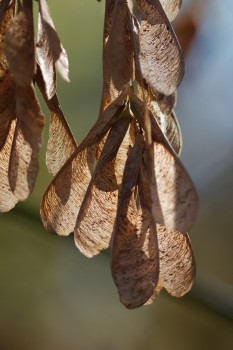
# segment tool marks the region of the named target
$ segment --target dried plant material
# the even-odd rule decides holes
[[[67,160],[67,161],[54,178],[43,197],[41,205],[41,218],[46,229],[50,232],[55,232],[59,235],[66,236],[73,232],[77,216],[89,183],[91,179],[91,170],[88,163],[93,161],[93,152],[89,147],[81,148],[80,145],[72,157]]]
[[[142,177],[144,184],[148,187],[147,196],[147,201],[151,204],[152,212],[155,222],[163,225],[167,228],[173,230],[177,230],[185,233],[192,225],[196,219],[198,207],[198,199],[196,191],[191,179],[178,158],[162,143],[155,141],[150,149],[148,147],[144,154],[142,165]]]
[[[174,113],[174,111],[168,115],[161,112],[160,105],[148,95],[147,98],[147,104],[150,109],[148,112],[151,123],[151,127],[152,139],[155,141],[161,141],[170,151],[172,147],[175,152],[179,155],[182,145],[182,137],[179,125]],[[135,116],[138,120],[142,127],[145,128],[145,121],[143,117],[145,111],[145,107],[143,102],[135,95],[131,94],[130,100],[131,102],[131,108]],[[153,111],[153,114],[150,112]]]
[[[33,188],[38,169],[38,152],[40,147],[43,127],[43,118],[31,84],[34,72],[34,45],[33,32],[32,1],[24,1],[22,6],[19,2],[17,15],[13,18],[15,1],[13,1],[5,10],[1,17],[1,53],[0,60],[1,64],[0,105],[1,118],[0,127],[1,127],[0,138],[1,145],[0,156],[2,160],[0,173],[2,198],[1,199],[1,211],[9,211],[20,200],[24,200],[29,195]],[[13,75],[14,81],[8,69],[8,63],[11,72]],[[3,48],[5,49],[6,57],[4,56]]]
[[[0,5],[0,27],[2,27],[2,21],[5,21],[6,19],[6,13],[8,18],[9,13],[13,10],[15,4],[15,0],[1,0]],[[9,17],[8,19],[7,17],[7,23],[8,21]],[[11,15],[10,16],[11,18]],[[3,26],[4,28],[4,25]]]
[[[113,14],[113,21],[106,49],[106,62],[110,70],[110,78],[116,90],[120,93],[129,87],[129,84],[132,79],[133,67],[133,54],[131,44],[131,40],[129,34],[128,25],[129,27],[128,18],[128,8],[125,0],[117,0],[116,3]]]
[[[170,22],[173,21],[179,12],[182,2],[182,0],[160,0],[160,2],[162,6],[164,11]]]
[[[89,133],[73,154],[67,161],[54,178],[43,197],[41,205],[41,217],[44,225],[49,232],[55,232],[60,235],[68,235],[73,232],[80,207],[92,176],[92,170],[94,159],[93,147],[96,148],[98,144],[102,139],[117,119],[122,112],[124,108],[122,97],[121,95],[119,98],[104,111],[102,116],[97,121]]]
[[[49,109],[50,113],[50,120],[49,135],[46,153],[46,164],[49,172],[54,176],[59,171],[66,161],[73,153],[77,149],[77,145],[67,123],[61,108],[58,98],[55,93],[51,99],[47,98],[45,83],[42,76],[41,71],[39,65],[37,68],[36,82],[40,90]]]
[[[16,121],[17,120],[13,119],[10,124],[8,130],[8,135],[5,141],[3,146],[0,151],[0,206],[0,212],[6,212],[12,209],[18,201],[16,197],[14,195],[11,189],[11,187],[9,181],[8,171],[10,159],[11,150],[12,146],[13,138],[15,130]]]
[[[165,288],[172,296],[180,297],[189,291],[193,283],[195,276],[195,262],[188,234],[173,230],[169,230],[164,226],[157,224],[155,232],[158,242],[159,266],[159,280],[151,297],[145,304],[151,304],[159,294],[162,288]],[[150,204],[148,201],[148,183],[143,180],[143,169],[141,168],[138,184],[139,184],[139,193],[140,203],[142,208],[146,207],[150,212]]]
[[[2,211],[7,211],[13,208],[18,201],[26,199],[33,189],[38,170],[38,154],[41,144],[41,140],[44,122],[32,87],[18,87],[16,97],[16,106],[13,115],[17,117],[9,119],[8,134],[4,144],[0,152],[1,166],[0,174],[1,184],[1,191],[2,195],[0,201],[1,202],[0,209]]]
[[[87,190],[80,209],[75,229],[75,241],[76,245],[82,253],[88,257],[91,257],[99,253],[100,251],[109,247],[112,232],[115,219],[115,215],[117,207],[117,200],[118,186],[115,175],[114,166],[116,155],[128,128],[130,120],[127,112],[125,112],[112,128],[109,133],[99,160]]]
[[[128,308],[136,308],[146,303],[153,293],[158,280],[159,266],[157,243],[155,232],[155,225],[148,211],[144,210],[139,210],[137,202],[137,192],[136,187],[141,160],[143,147],[139,135],[135,145],[132,149],[127,160],[123,177],[122,187],[119,198],[116,221],[113,235],[112,258],[112,274],[119,293],[121,302]]]
[[[41,217],[46,230],[65,236],[74,231],[75,244],[84,255],[91,257],[112,245],[112,274],[122,302],[128,309],[151,303],[163,287],[173,296],[181,296],[191,288],[195,272],[195,265],[187,230],[195,221],[198,205],[197,194],[190,178],[179,159],[182,141],[179,125],[173,110],[176,102],[176,89],[183,75],[184,63],[178,42],[170,24],[177,14],[181,4],[181,0],[106,0],[103,47],[103,90],[99,118],[81,144],[77,146],[63,114],[56,92],[56,67],[63,78],[68,80],[68,58],[55,29],[46,0],[37,0],[39,7],[37,50],[38,64],[35,70],[32,0],[17,1],[17,13],[14,18],[14,1],[2,0],[0,6],[0,190],[0,211],[10,210],[19,200],[24,200],[32,192],[38,170],[38,154],[41,143],[43,120],[32,83],[36,81],[50,112],[50,125],[46,161],[49,171],[54,177],[43,198],[41,205]]]
[[[126,2],[122,0],[115,1],[111,0],[106,1],[104,28],[103,49],[103,85],[102,98],[100,110],[100,113],[119,96],[121,92],[128,89],[132,77],[133,63],[133,56],[128,29],[128,19],[127,12],[128,10]]]
[[[36,50],[38,58],[38,62],[42,73],[43,79],[45,83],[45,87],[46,99],[50,100],[55,94],[56,92],[56,77],[55,64],[52,51],[51,51],[45,30],[44,29],[40,13],[38,15],[38,35],[37,39]]]
[[[33,189],[38,170],[38,155],[42,140],[42,133],[44,125],[44,119],[41,113],[33,88],[31,86],[27,87],[17,87],[16,110],[17,121],[11,151],[9,169],[9,179],[12,191],[18,200],[25,200]]]
[[[180,297],[187,293],[191,289],[195,276],[195,263],[191,246],[189,238],[187,233],[182,233],[177,231],[169,230],[164,227],[160,225],[157,225],[157,230],[159,250],[160,264],[159,285],[164,287],[172,296]]]
[[[5,36],[12,22],[14,14],[14,11],[15,1],[6,0],[2,0],[0,4],[0,78],[2,79],[3,75],[8,71],[8,65],[5,56],[4,52],[5,40]]]
[[[184,70],[184,62],[180,47],[172,28],[163,10],[159,0],[139,0],[142,18],[139,36],[140,44],[140,65],[143,76],[150,88],[155,92],[157,91],[163,94],[168,95],[174,93],[183,76]]]
[[[48,6],[46,0],[39,0],[39,6],[40,14],[44,32],[45,33],[47,38],[46,40],[49,46],[49,48],[52,53],[53,58],[55,62],[55,65],[62,78],[67,81],[69,81],[69,75],[68,77],[69,69],[69,64],[67,54],[61,43],[56,31],[55,28],[53,21],[50,15]]]
[[[161,112],[160,106],[155,100],[151,100],[150,104],[151,108],[150,108],[157,121],[160,126],[161,130],[166,137],[171,146],[178,156],[179,155],[180,155],[182,147],[182,137],[180,127],[178,121],[174,112],[170,112],[168,115]]]
[[[27,0],[22,5],[18,6],[18,12],[15,17],[6,35],[5,42],[5,53],[9,66],[10,71],[12,74],[16,83],[21,86],[25,86],[30,85],[33,78],[35,65],[34,34],[33,20],[32,7],[32,0]]]
[[[14,119],[15,113],[14,109],[15,93],[15,87],[10,75],[7,71],[3,76],[0,85],[0,152],[4,145],[9,132],[10,127],[13,117]]]
[[[121,185],[123,173],[125,165],[128,155],[128,153],[135,143],[136,140],[136,136],[139,131],[138,128],[134,119],[132,119],[130,125],[122,142],[120,146],[117,154],[115,160],[114,165],[115,177],[118,184],[119,185]]]
[[[0,151],[2,147],[3,147],[7,137],[12,120],[14,117],[15,93],[15,88],[14,83],[10,74],[8,66],[4,52],[5,41],[5,37],[6,33],[10,26],[13,19],[14,11],[14,1],[10,5],[8,1],[2,1],[0,4],[0,66]]]
[[[174,92],[174,93],[168,96],[161,94],[158,93],[155,95],[151,93],[150,95],[150,99],[154,100],[158,103],[159,107],[163,114],[169,115],[173,111],[176,106],[177,96],[177,92]]]
[[[102,55],[103,67],[103,80],[102,95],[100,109],[100,115],[107,106],[112,103],[117,96],[117,92],[114,88],[113,84],[111,80],[111,69],[108,65],[107,56],[107,45],[112,24],[112,20],[115,3],[116,0],[106,0],[105,11],[104,27],[103,42],[103,51]]]
[[[56,94],[55,94],[48,104],[50,111],[50,118],[49,135],[46,153],[46,164],[49,172],[54,176],[61,168],[67,160],[73,153],[77,149],[77,145],[67,123],[63,113]]]

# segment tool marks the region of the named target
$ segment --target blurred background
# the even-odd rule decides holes
[[[45,153],[48,131],[49,118],[47,109],[42,105],[47,121],[41,158],[40,171],[35,189],[29,200],[16,206],[14,210],[0,216],[0,350],[138,350],[147,349],[178,350],[215,349],[228,350],[233,349],[233,133],[233,71],[232,67],[233,57],[233,0],[184,1],[183,9],[174,24],[186,53],[186,74],[178,92],[178,102],[176,110],[183,134],[184,145],[181,157],[199,192],[201,206],[198,220],[190,233],[197,264],[197,278],[193,289],[188,295],[180,299],[171,298],[166,292],[162,293],[153,305],[130,311],[120,304],[111,276],[108,253],[89,260],[82,256],[73,244],[73,237],[63,238],[47,234],[39,219],[39,204],[50,178],[45,166]],[[101,48],[104,10],[104,0],[100,3],[93,0],[68,0],[64,1],[48,0],[56,28],[70,59],[70,84],[58,80],[58,93],[64,113],[79,144],[97,118],[102,86]]]

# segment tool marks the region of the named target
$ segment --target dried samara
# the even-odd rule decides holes
[[[31,21],[31,1],[18,2],[18,11],[15,17],[7,12],[13,6],[11,1],[2,1],[1,20],[1,34],[4,38],[4,49],[1,56],[5,65],[3,70],[14,88],[14,97],[9,94],[6,98],[17,98],[25,107],[27,99],[21,92],[21,86],[26,87],[32,92],[32,81],[36,82],[40,88],[51,112],[50,138],[47,153],[47,166],[54,177],[43,197],[41,205],[41,218],[46,229],[64,237],[74,232],[75,244],[84,255],[91,257],[110,247],[112,275],[119,292],[121,302],[128,308],[134,308],[151,303],[163,287],[173,296],[181,296],[191,289],[195,274],[195,264],[191,246],[187,232],[193,224],[197,216],[198,204],[197,194],[191,179],[179,159],[182,142],[179,125],[174,112],[177,88],[183,76],[184,62],[180,47],[170,23],[176,16],[181,4],[181,0],[106,0],[103,45],[103,90],[99,118],[81,144],[77,146],[65,121],[56,96],[55,67],[67,80],[67,57],[55,31],[45,0],[39,0],[39,27],[36,47],[37,55],[37,65],[35,65],[34,50],[17,49],[14,39],[15,27],[21,27],[19,13]],[[8,170],[4,175],[11,193],[15,196],[19,174],[9,181],[9,166],[4,168]],[[11,124],[6,117],[1,124],[5,123],[4,135],[8,135],[11,150],[15,147],[14,137],[9,135]],[[17,67],[14,60],[15,54],[32,69],[30,75]],[[34,48],[32,35],[24,40],[30,49]],[[6,112],[14,117],[17,126],[18,114],[18,109]],[[1,130],[2,152],[6,143]],[[24,168],[23,175],[30,179],[28,170]],[[2,84],[1,94],[7,89]],[[10,164],[13,151],[9,151]],[[22,156],[18,154],[16,160],[20,161]],[[33,129],[30,135],[39,133]],[[25,51],[30,58],[25,59]],[[29,125],[25,120],[21,125]],[[23,136],[28,134],[22,131]]]
[[[34,84],[37,83],[49,108],[51,118],[49,139],[46,157],[48,169],[54,175],[60,168],[77,147],[74,139],[65,120],[56,93],[56,68],[64,79],[68,80],[68,58],[56,32],[51,18],[46,0],[38,0],[38,37],[34,39],[33,6],[34,0],[0,0],[0,7],[0,212],[6,212],[13,208],[17,202],[25,200],[33,190],[34,185],[38,171],[38,154],[41,146],[44,120],[34,89]],[[56,141],[56,149],[53,148]]]

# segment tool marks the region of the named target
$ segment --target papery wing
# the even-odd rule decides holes
[[[93,168],[93,164],[95,157],[95,151],[98,144],[109,130],[122,112],[124,108],[122,97],[120,97],[104,111],[103,115],[97,121],[86,137],[73,154],[66,162],[56,175],[44,195],[41,205],[41,218],[46,229],[50,232],[55,232],[60,235],[68,235],[73,232],[80,207],[92,176]]]
[[[33,87],[29,85],[28,87],[18,87],[16,96],[16,113],[17,119],[10,157],[9,172],[9,179],[12,191],[18,200],[25,200],[29,195],[33,189],[39,167],[38,160],[38,155],[42,140],[42,135],[44,124],[44,118],[41,113],[39,105],[35,95]]]
[[[131,44],[128,27],[128,8],[126,2],[123,0],[116,1],[110,0],[106,0],[104,29],[103,50],[103,86],[101,106],[100,111],[104,110],[114,99],[118,97],[121,92],[128,89],[128,85],[132,78],[133,66],[133,56]]]
[[[91,147],[87,147],[85,148],[78,148],[75,152],[73,156],[72,155],[54,178],[48,188],[43,197],[41,205],[41,218],[46,229],[50,232],[54,232],[59,235],[66,236],[73,232],[78,212],[87,189],[89,182],[91,179],[91,170],[89,167],[89,162],[92,164],[94,156],[93,151]]]
[[[48,99],[46,94],[45,85],[39,66],[37,67],[36,82],[39,87],[42,94],[49,109],[50,113],[50,120],[49,135],[46,153],[46,164],[49,171],[54,177],[56,174],[76,149],[77,145],[63,113],[56,93],[54,95],[51,99]]]
[[[172,28],[163,10],[159,0],[139,0],[142,18],[139,36],[140,44],[140,65],[143,76],[150,88],[155,92],[157,91],[163,94],[168,95],[172,94],[177,88],[183,76],[184,70],[184,62],[180,47]]]
[[[142,153],[142,145],[139,137],[136,144],[131,151],[127,160],[123,177],[122,188],[119,197],[117,215],[113,236],[112,257],[112,274],[117,287],[121,302],[128,308],[136,308],[146,303],[153,293],[158,280],[159,265],[157,244],[156,235],[156,228],[152,218],[147,210],[138,208],[137,197],[137,192],[136,188]]]
[[[106,62],[110,71],[110,78],[116,90],[120,93],[126,89],[128,89],[129,84],[132,79],[133,67],[133,55],[131,41],[129,33],[128,8],[125,0],[118,0],[116,3],[113,14],[113,21],[108,40],[106,50]]]
[[[6,35],[5,42],[5,53],[9,67],[10,71],[12,74],[16,83],[21,86],[25,86],[30,85],[33,78],[35,66],[35,60],[34,37],[33,17],[32,10],[32,0],[26,2],[18,7],[18,12],[15,17]]]
[[[11,120],[11,121],[9,125],[7,137],[5,140],[4,144],[0,151],[0,212],[6,212],[12,209],[18,201],[16,197],[14,195],[11,188],[9,181],[8,171],[11,151],[13,139],[15,131],[16,120],[15,119]]]
[[[138,132],[138,128],[135,122],[135,120],[132,120],[123,140],[120,146],[115,160],[114,166],[116,181],[120,186],[122,182],[122,178],[125,165],[130,149],[132,148],[135,143],[136,139],[136,133]]]
[[[198,205],[198,197],[194,186],[190,177],[179,159],[164,136],[159,125],[149,110],[148,112],[151,122],[151,130],[153,142],[151,146],[147,145],[146,149],[143,156],[142,169],[142,176],[147,187],[150,183],[147,193],[147,202],[153,207],[153,215],[155,222],[163,225],[170,229],[186,232],[192,225],[197,217]],[[143,129],[145,124],[144,115],[144,105],[137,97],[132,95],[130,101],[131,109],[134,115]]]
[[[45,89],[46,99],[49,100],[53,97],[56,92],[56,77],[55,62],[53,57],[53,53],[50,47],[49,43],[42,21],[40,13],[38,15],[38,31],[36,49],[39,64],[45,85]]]
[[[95,170],[80,209],[75,229],[75,241],[76,245],[82,253],[89,257],[98,254],[100,251],[109,247],[111,236],[116,215],[118,191],[118,186],[114,166],[118,150],[127,131],[129,125],[130,119],[128,115],[123,113],[122,118],[113,126],[108,135]]]
[[[157,230],[159,250],[160,262],[160,278],[159,276],[160,283],[170,294],[177,297],[181,297],[191,289],[195,276],[195,262],[190,241],[187,233],[182,233],[178,231],[171,230],[167,230],[164,226],[157,225]]]
[[[15,86],[9,70],[8,66],[4,52],[5,38],[6,33],[11,25],[13,19],[15,2],[13,1],[5,0],[0,3],[0,151],[4,145],[13,119],[15,115],[14,111],[15,99]]]
[[[39,0],[39,8],[43,27],[44,31],[46,34],[48,44],[52,53],[53,58],[55,62],[55,65],[59,73],[64,80],[69,81],[69,65],[67,53],[62,45],[55,29],[55,27],[49,11],[49,9],[46,0]]]
[[[160,126],[161,130],[166,137],[173,149],[176,153],[178,155],[180,155],[182,147],[182,136],[180,127],[174,111],[170,112],[169,114],[163,113],[160,107],[159,102],[156,101],[151,99],[150,102],[150,109],[155,117],[157,121]]]
[[[198,207],[198,199],[196,191],[191,179],[180,161],[175,154],[168,149],[162,142],[155,141],[152,146],[145,151],[142,164],[142,175],[143,181],[149,184],[148,192],[148,202],[150,202],[152,207],[152,212],[155,222],[164,225],[169,229],[178,230],[182,232],[186,232],[196,220]]]

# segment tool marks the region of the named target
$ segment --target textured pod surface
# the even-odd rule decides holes
[[[155,225],[148,211],[139,209],[137,202],[137,192],[136,188],[142,153],[142,146],[141,141],[138,137],[136,144],[132,149],[127,160],[123,177],[122,188],[119,197],[116,222],[113,235],[112,256],[112,274],[119,293],[121,302],[128,308],[136,308],[146,303],[153,293],[158,280],[159,266],[157,243],[155,232],[156,232]]]
[[[38,60],[38,61],[45,84],[45,87],[46,99],[50,100],[54,95],[56,92],[56,77],[55,62],[53,56],[52,50],[50,48],[49,42],[45,31],[44,28],[40,13],[38,15],[38,31],[37,38],[36,49]]]
[[[16,83],[22,86],[30,85],[33,78],[35,66],[35,59],[34,36],[33,18],[32,9],[32,3],[30,2],[19,7],[18,12],[14,18],[12,24],[9,29],[6,35],[5,42],[5,52],[6,56],[9,66],[10,71],[12,74]]]
[[[114,165],[117,152],[121,144],[129,125],[130,120],[128,116],[123,113],[122,117],[111,129],[105,143],[104,147],[89,185],[78,215],[75,231],[75,243],[82,253],[89,257],[98,254],[102,250],[108,248],[110,243],[116,214],[117,204],[118,186],[115,175]]]
[[[131,148],[135,144],[136,138],[136,133],[138,132],[137,127],[134,120],[132,120],[124,138],[120,146],[117,154],[115,160],[114,165],[115,177],[118,184],[120,186],[122,182],[122,178],[125,165],[129,152]]]
[[[176,153],[178,155],[180,155],[182,147],[182,139],[181,130],[178,121],[174,112],[173,111],[168,114],[163,113],[160,108],[159,104],[155,101],[151,100],[150,105],[150,109],[153,113],[157,121],[160,126],[161,130],[173,149]]]
[[[2,148],[6,140],[14,114],[14,108],[16,95],[15,94],[15,86],[11,75],[9,69],[4,52],[5,38],[6,33],[11,25],[13,19],[14,9],[14,1],[9,6],[9,1],[5,1],[1,3],[0,12],[0,116],[0,151]]]
[[[10,124],[8,130],[8,135],[0,152],[0,212],[6,212],[12,209],[18,201],[16,197],[14,195],[11,188],[9,180],[8,170],[10,161],[10,157],[13,139],[14,134],[15,130],[16,121],[17,120],[13,119]]]
[[[108,107],[97,121],[86,137],[73,154],[66,162],[56,175],[44,195],[41,205],[41,218],[46,229],[50,232],[55,232],[60,235],[68,235],[75,230],[74,229],[80,207],[92,176],[93,166],[95,158],[95,151],[98,144],[102,139],[117,119],[122,111],[124,107],[122,98],[121,97]]]
[[[29,87],[19,87],[17,88],[15,109],[13,114],[16,118],[11,118],[7,137],[3,146],[0,152],[1,166],[0,176],[1,180],[1,190],[2,194],[1,205],[1,211],[8,211],[20,200],[25,200],[33,190],[34,185],[38,171],[38,153],[41,146],[42,138],[42,133],[44,125],[44,119],[42,115],[32,87],[28,86]]]
[[[127,90],[130,82],[132,80],[133,66],[133,55],[128,27],[128,8],[126,2],[122,0],[117,1],[107,0],[105,10],[104,34],[103,43],[103,86],[101,106],[101,111],[117,98],[121,92]]]
[[[148,201],[152,207],[152,212],[155,222],[163,225],[169,229],[177,230],[185,233],[192,225],[196,219],[198,207],[198,199],[196,191],[191,179],[180,161],[172,151],[171,153],[164,144],[155,141],[150,149],[147,149],[144,154],[142,166],[142,178],[144,182],[148,187],[147,195]]]
[[[48,170],[54,177],[57,173],[72,154],[77,148],[76,142],[66,121],[65,117],[62,110],[56,92],[51,99],[47,98],[46,90],[46,86],[39,66],[37,67],[36,82],[42,94],[50,112],[50,118],[49,135],[46,153],[46,163]]]
[[[191,289],[195,276],[195,263],[191,246],[189,238],[187,233],[182,233],[178,231],[168,230],[164,227],[160,225],[157,225],[157,230],[159,250],[160,266],[159,285],[163,286],[170,294],[177,297],[181,297]]]
[[[18,200],[25,200],[33,190],[34,185],[39,168],[38,155],[42,142],[42,134],[44,126],[44,118],[42,114],[32,86],[17,88],[16,107],[16,114],[17,118],[15,131],[11,151],[9,169],[9,177],[11,188]]]
[[[56,67],[59,73],[64,80],[69,81],[69,66],[68,57],[66,52],[58,36],[52,19],[49,10],[46,0],[39,0],[39,8],[41,19],[41,23],[43,27],[44,34],[42,35],[46,35],[46,45],[47,43],[52,54],[55,64]]]
[[[60,235],[65,236],[73,232],[77,216],[89,183],[91,179],[91,171],[89,164],[93,162],[94,154],[93,156],[92,148],[86,146],[86,148],[79,150],[72,158],[68,160],[52,181],[43,197],[41,205],[41,218],[46,229],[50,232],[54,232]]]
[[[184,73],[184,62],[180,47],[172,28],[163,10],[159,0],[139,0],[142,18],[139,35],[140,45],[140,54],[139,54],[141,70],[143,77],[151,89],[155,92],[157,91],[163,94],[168,95],[174,93],[182,78]]]

